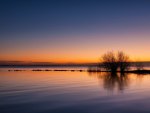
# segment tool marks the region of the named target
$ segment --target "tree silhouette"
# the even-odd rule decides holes
[[[102,64],[104,68],[108,71],[110,71],[114,73],[117,71],[118,65],[116,57],[114,53],[115,52],[109,52],[105,53],[102,57]]]
[[[122,73],[128,69],[130,65],[129,60],[129,58],[124,52],[120,51],[116,54],[115,53],[111,51],[112,52],[108,52],[103,55],[102,54],[102,59],[101,63],[102,61],[102,66],[107,70],[105,71],[109,71],[113,73],[116,73],[118,70]]]
[[[122,73],[127,70],[128,70],[130,65],[129,60],[129,56],[127,56],[124,52],[120,51],[119,51],[117,55],[118,65],[120,72],[122,72]]]

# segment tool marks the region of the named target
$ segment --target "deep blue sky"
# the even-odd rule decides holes
[[[0,49],[1,53],[0,58],[3,60],[23,60],[33,58],[30,60],[40,60],[40,58],[44,61],[56,61],[56,59],[62,61],[62,59],[68,59],[68,55],[72,55],[75,57],[67,61],[69,62],[73,62],[72,60],[90,59],[91,58],[93,62],[99,55],[105,51],[112,50],[123,50],[129,53],[133,57],[134,57],[131,53],[135,52],[139,58],[144,56],[139,56],[141,51],[145,51],[147,42],[150,42],[150,0],[84,0],[20,0],[0,0]],[[37,57],[42,54],[44,55],[34,59],[33,57]],[[143,47],[141,48],[139,47],[139,43]],[[13,53],[14,55],[9,58]],[[95,52],[99,50],[99,53]],[[84,58],[88,56],[90,58]]]

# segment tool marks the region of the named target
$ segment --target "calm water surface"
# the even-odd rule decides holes
[[[9,71],[2,69],[0,71],[0,113],[150,113],[150,75],[138,75],[134,74],[122,75],[113,75],[113,76],[108,73],[98,73],[76,72],[55,72],[51,71],[45,72],[44,71],[40,72],[34,72],[29,70],[16,72],[12,71]]]

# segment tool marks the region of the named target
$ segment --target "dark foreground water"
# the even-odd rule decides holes
[[[113,76],[108,73],[98,73],[76,72],[43,72],[45,71],[39,72],[34,72],[29,70],[16,72],[12,71],[8,72],[7,70],[0,70],[0,113],[150,113],[150,75],[138,75],[134,74],[122,75],[113,75]]]

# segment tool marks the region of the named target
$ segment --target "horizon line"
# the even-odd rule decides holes
[[[44,62],[40,61],[42,62],[38,61],[14,61],[16,60],[12,61],[7,60],[9,61],[4,60],[6,61],[3,60],[0,60],[0,65],[84,65],[93,64],[97,64],[101,62],[50,62],[46,61],[48,62]],[[136,62],[145,63],[150,63],[150,61],[129,61],[132,63]]]

